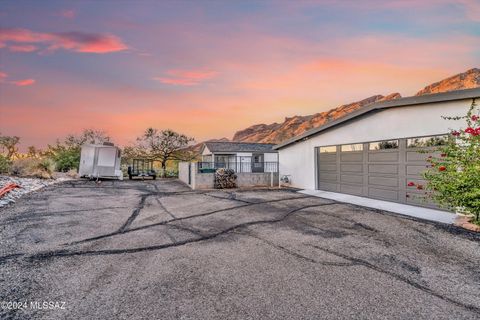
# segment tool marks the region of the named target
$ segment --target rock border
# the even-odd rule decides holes
[[[454,225],[474,232],[480,232],[480,226],[471,222],[472,221],[472,217],[460,215],[455,219]]]

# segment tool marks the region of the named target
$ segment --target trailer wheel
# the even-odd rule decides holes
[[[156,180],[156,175],[155,175],[151,177],[154,179],[152,180]]]
[[[129,175],[129,180],[132,180],[132,175]]]

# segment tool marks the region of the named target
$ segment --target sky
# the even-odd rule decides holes
[[[22,148],[31,145],[42,147],[70,133],[77,133],[86,128],[106,130],[117,144],[124,145],[131,143],[148,127],[173,130],[192,136],[198,142],[213,138],[232,137],[235,132],[254,124],[280,122],[286,117],[313,114],[374,95],[396,92],[409,96],[431,83],[478,66],[480,61],[480,0],[384,0],[252,1],[246,0],[216,1],[127,1],[1,1],[0,7],[0,134],[21,136]]]

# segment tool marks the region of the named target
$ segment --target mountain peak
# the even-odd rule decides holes
[[[475,88],[480,86],[480,69],[476,68],[471,69],[466,71],[434,83],[427,86],[416,94],[416,96],[451,91],[465,89]]]
[[[269,125],[263,124],[253,125],[245,129],[236,132],[231,141],[274,143],[278,143],[284,140],[302,133],[310,129],[324,124],[327,122],[337,119],[365,106],[380,101],[390,100],[402,97],[397,93],[393,93],[386,96],[380,95],[374,95],[361,100],[340,106],[327,111],[311,115],[286,117],[284,122],[280,124],[274,123]]]

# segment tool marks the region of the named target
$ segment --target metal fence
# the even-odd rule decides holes
[[[198,173],[206,173],[215,172],[216,169],[222,168],[233,169],[237,173],[249,173],[278,172],[278,162],[259,162],[232,161],[228,162],[197,162]]]

